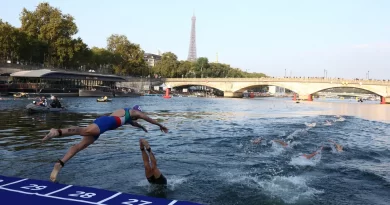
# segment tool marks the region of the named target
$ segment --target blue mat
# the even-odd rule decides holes
[[[115,192],[93,188],[61,184],[38,180],[17,178],[13,177],[0,176],[0,204],[5,205],[21,204],[58,205],[79,205],[83,204],[106,205],[200,205],[195,203],[184,201],[171,200],[160,198],[154,198],[145,196],[128,194],[119,192]]]

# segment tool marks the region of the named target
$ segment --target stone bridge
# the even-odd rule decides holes
[[[312,94],[331,88],[337,88],[344,87],[357,88],[369,91],[380,96],[381,96],[381,103],[390,103],[390,81],[358,80],[332,79],[310,78],[166,78],[161,80],[163,80],[167,86],[171,88],[185,86],[193,86],[202,85],[220,90],[224,92],[224,97],[242,97],[243,90],[244,91],[260,85],[277,86],[285,88],[290,90],[297,94],[297,99],[312,101]]]

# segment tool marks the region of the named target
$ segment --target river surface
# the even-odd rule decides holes
[[[128,193],[196,202],[204,204],[220,205],[299,204],[390,204],[390,105],[380,105],[378,101],[359,103],[352,101],[320,101],[295,103],[290,99],[265,98],[245,99],[199,98],[178,98],[164,99],[160,97],[142,97],[138,98],[114,98],[112,103],[97,103],[95,98],[62,98],[62,104],[68,107],[68,111],[63,113],[29,114],[23,109],[30,100],[0,99],[0,175],[48,180],[55,160],[62,157],[71,146],[80,140],[80,136],[61,137],[53,139],[43,144],[40,141],[50,128],[64,128],[75,125],[86,126],[97,117],[111,112],[116,109],[139,104],[150,117],[157,119],[169,128],[169,133],[161,133],[157,126],[140,121],[149,131],[148,135],[139,129],[127,125],[118,129],[104,133],[95,143],[69,161],[59,174],[58,179],[59,183],[87,186]],[[138,142],[140,137],[146,138],[150,143],[157,159],[158,166],[168,180],[168,188],[162,191],[149,185],[144,175],[144,170]],[[338,153],[328,140],[330,139],[344,146],[344,152]],[[310,160],[303,158],[301,154],[311,154],[322,146],[323,150]],[[289,142],[287,149],[273,142],[274,138]],[[255,145],[252,141],[260,137],[264,139],[261,143]],[[307,123],[317,123],[311,128]],[[332,125],[324,125],[327,120]]]

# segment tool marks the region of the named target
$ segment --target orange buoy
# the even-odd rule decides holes
[[[171,98],[171,96],[169,94],[169,88],[166,88],[166,92],[165,96],[162,97],[166,98]]]

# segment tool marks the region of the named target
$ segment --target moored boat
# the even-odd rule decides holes
[[[19,92],[12,95],[16,98],[26,98],[30,95],[27,94],[29,93]]]
[[[99,99],[98,97],[97,102],[110,102],[113,100],[111,99],[110,99],[105,96],[106,97],[100,98]]]
[[[63,107],[59,108],[54,108],[49,106],[45,106],[37,105],[33,103],[31,103],[27,105],[26,108],[29,112],[58,112],[66,110],[67,109]]]

